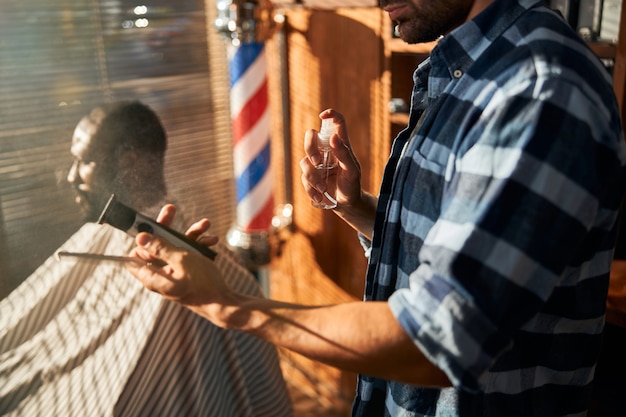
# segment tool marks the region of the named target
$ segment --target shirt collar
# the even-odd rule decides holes
[[[465,73],[475,60],[491,43],[495,39],[503,34],[525,11],[542,3],[542,0],[496,0],[472,20],[460,26],[441,39],[431,53],[431,58],[434,67],[441,60],[447,68],[450,78],[459,78]]]

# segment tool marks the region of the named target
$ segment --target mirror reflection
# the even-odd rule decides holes
[[[217,244],[209,238],[201,253],[211,255],[229,287],[247,296],[260,297],[264,294],[258,280],[225,245],[223,237],[232,224],[235,202],[232,135],[228,102],[229,81],[225,47],[218,33],[207,25],[211,20],[202,0],[151,0],[139,3],[131,0],[3,0],[0,17],[0,201],[0,415],[6,416],[230,416],[259,415],[289,417],[293,414],[276,347],[259,338],[219,327],[184,306],[147,290],[127,269],[135,239],[107,218],[104,226],[96,222],[113,193],[117,203],[145,215],[137,226],[158,227],[151,221],[165,202],[176,202],[176,217],[169,210],[162,220],[178,231],[184,231],[193,219],[211,218],[211,233],[221,238]],[[59,252],[87,254],[97,256],[60,256]],[[155,267],[156,261],[139,264]]]
[[[225,89],[229,85],[225,68],[223,74],[209,73],[209,52],[207,36],[217,36],[207,24],[207,13],[203,0],[137,2],[128,0],[78,0],[50,2],[45,0],[3,1],[0,19],[0,83],[3,99],[0,105],[0,293],[3,298],[38,267],[87,220],[92,220],[98,203],[84,178],[94,175],[106,183],[104,189],[107,199],[110,187],[123,193],[119,186],[141,180],[142,185],[126,192],[137,196],[129,204],[137,204],[141,208],[151,206],[165,195],[179,202],[189,218],[212,217],[216,234],[222,234],[230,227],[234,195],[232,180],[232,146],[228,132],[214,123],[214,100],[226,100],[211,90],[211,77],[222,77]],[[89,141],[106,114],[103,105],[122,102],[137,102],[149,109],[157,116],[168,138],[167,150],[162,156],[163,185],[146,175],[148,171],[130,151],[112,158],[98,145],[91,149]],[[135,165],[132,179],[122,177],[122,164]],[[145,163],[150,168],[159,167],[157,158]]]

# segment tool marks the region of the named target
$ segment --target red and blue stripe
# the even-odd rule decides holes
[[[243,232],[264,231],[270,228],[274,209],[273,186],[270,165],[270,117],[267,78],[267,65],[264,44],[259,42],[241,43],[241,45],[231,49],[230,63],[231,113],[234,148],[234,167],[237,191],[236,222]]]

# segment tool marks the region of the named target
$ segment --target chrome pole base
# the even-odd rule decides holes
[[[231,250],[238,254],[246,267],[253,270],[263,266],[269,264],[271,250],[269,239],[269,233],[264,231],[252,232],[246,232],[235,226],[226,233],[226,242]]]

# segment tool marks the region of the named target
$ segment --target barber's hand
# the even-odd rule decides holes
[[[333,109],[327,109],[320,113],[320,119],[332,119],[334,124],[335,132],[330,140],[331,150],[338,160],[337,183],[337,190],[336,197],[338,204],[337,210],[356,204],[361,197],[361,171],[359,163],[352,149],[344,116]],[[321,201],[325,190],[326,190],[321,171],[314,168],[322,162],[322,157],[317,146],[317,130],[310,129],[305,132],[304,147],[306,155],[300,162],[302,173],[301,179],[304,187],[310,198],[315,201]]]
[[[186,236],[192,240],[194,240],[203,245],[208,246],[215,245],[219,240],[218,236],[212,235],[204,235],[209,229],[211,225],[210,221],[207,219],[201,219],[190,226],[185,233]],[[166,204],[162,208],[157,216],[156,221],[167,226],[171,226],[176,213],[176,209],[174,205],[170,204]]]
[[[126,268],[149,290],[160,294],[165,298],[178,302],[192,309],[214,303],[218,303],[231,291],[223,280],[221,273],[212,261],[208,258],[199,254],[174,247],[166,241],[151,234],[145,233],[139,233],[136,237],[137,247],[132,251],[131,256],[135,256],[150,262],[157,260],[163,261],[167,264],[159,268],[147,264],[143,266],[137,263],[128,263]]]
[[[130,255],[145,260],[150,263],[144,266],[134,263],[128,263],[127,268],[147,289],[158,293],[166,298],[183,304],[191,308],[218,302],[230,291],[228,287],[223,281],[221,273],[212,261],[206,257],[196,253],[177,248],[165,240],[148,233],[139,233],[135,239],[137,246]],[[186,236],[203,244],[214,244],[218,239],[214,236],[200,236],[208,230],[210,223],[206,218],[195,223],[188,229]],[[171,205],[165,205],[157,217],[157,222],[170,225],[175,214],[175,207]],[[149,264],[167,264],[159,268]]]

